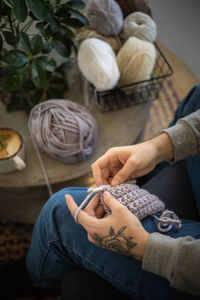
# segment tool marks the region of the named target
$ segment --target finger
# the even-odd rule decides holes
[[[127,162],[125,164],[114,177],[112,181],[111,180],[111,185],[114,186],[116,186],[126,181],[129,177],[134,171],[135,169],[133,165],[131,164],[129,160],[127,160]]]
[[[103,194],[103,199],[106,206],[113,212],[121,206],[123,205],[121,204],[120,203],[120,202],[107,191],[106,190]]]
[[[96,195],[91,199],[86,208],[85,211],[95,210],[98,206],[100,201],[100,198],[98,194]]]
[[[103,205],[100,205],[100,207],[99,205],[95,211],[96,217],[99,218],[103,218],[105,214],[105,211]]]
[[[149,173],[149,172],[153,170],[154,166],[152,167],[151,165],[151,167],[136,171],[132,174],[132,176],[134,179],[142,176]]]
[[[78,206],[71,195],[67,194],[65,195],[66,203],[70,211],[72,216],[74,217],[75,212],[78,207]]]
[[[95,226],[98,219],[94,217],[88,215],[87,213],[82,210],[81,210],[78,215],[78,223],[82,225],[84,227],[89,226],[87,227]],[[71,195],[67,195],[69,194],[65,195],[66,202],[69,209],[73,218],[74,218],[75,212],[78,207],[78,206],[75,202]]]
[[[99,186],[103,184],[102,170],[105,169],[108,163],[108,159],[104,154],[103,156],[94,163],[93,163],[91,167],[92,169],[94,179],[97,186]]]
[[[102,170],[102,174],[103,184],[108,184],[108,181],[111,175],[110,170],[107,168],[106,168]]]

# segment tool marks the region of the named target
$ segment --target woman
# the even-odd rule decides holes
[[[35,226],[30,249],[27,258],[27,268],[33,280],[43,287],[51,287],[60,284],[62,276],[77,266],[93,271],[130,298],[135,299],[139,297],[150,299],[167,299],[171,298],[182,299],[196,298],[200,293],[200,223],[198,219],[200,215],[200,85],[197,85],[181,103],[178,108],[174,119],[168,128],[155,138],[141,144],[110,149],[92,165],[93,175],[97,186],[109,183],[114,187],[130,179],[141,177],[147,174],[148,178],[142,177],[143,187],[152,193],[157,194],[166,205],[167,209],[173,209],[182,219],[182,227],[178,231],[173,228],[169,233],[165,234],[158,233],[156,220],[149,216],[140,222],[130,211],[107,192],[103,195],[105,203],[113,213],[109,216],[105,216],[98,197],[94,197],[87,206],[78,216],[78,224],[75,223],[73,217],[77,208],[87,195],[87,188],[66,188],[53,195],[43,208]],[[124,238],[131,238],[133,242],[130,248],[119,243],[116,247],[108,243],[101,243],[110,232],[116,232]],[[173,165],[167,163],[159,164],[169,160]],[[142,184],[140,179],[137,184]]]

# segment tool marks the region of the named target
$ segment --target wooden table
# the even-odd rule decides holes
[[[85,161],[81,163],[70,165],[61,163],[45,153],[42,153],[42,158],[47,171],[48,176],[54,191],[55,192],[62,188],[72,186],[90,186],[93,182],[90,165],[110,147],[133,144],[139,137],[143,130],[148,118],[150,103],[146,103],[115,111],[102,114],[95,105],[91,96],[89,111],[95,118],[98,124],[99,134],[96,148],[93,154]],[[4,175],[0,175],[0,219],[4,218],[11,221],[26,222],[34,222],[43,205],[48,198],[48,193],[39,162],[37,157],[29,134],[27,125],[28,119],[27,115],[23,112],[19,111],[11,113],[6,113],[5,107],[0,102],[0,127],[11,127],[20,132],[24,139],[25,145],[26,161],[27,167],[23,170]],[[84,104],[82,82],[80,75],[78,75],[76,69],[72,68],[68,73],[68,79],[70,90],[66,93],[65,98]]]

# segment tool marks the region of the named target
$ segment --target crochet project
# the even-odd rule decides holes
[[[77,209],[75,213],[74,219],[78,224],[78,215],[81,209],[84,207],[94,194],[100,194],[100,204],[103,204],[105,210],[107,214],[111,214],[110,209],[104,204],[103,197],[103,191],[109,191],[112,196],[116,198],[119,202],[127,207],[137,218],[141,220],[147,216],[153,216],[158,222],[157,227],[160,232],[167,232],[171,229],[173,225],[178,229],[181,227],[181,222],[177,216],[173,211],[165,210],[165,204],[156,196],[141,188],[135,184],[122,184],[115,187],[108,185],[103,185],[96,188],[92,188],[88,189],[88,195],[85,199]],[[154,213],[161,212],[161,216],[159,217]]]

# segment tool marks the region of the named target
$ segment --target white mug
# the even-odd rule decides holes
[[[21,170],[25,168],[26,166],[24,159],[25,158],[24,149],[24,144],[23,140],[21,136],[16,130],[9,128],[0,128],[0,173],[3,174],[9,173],[17,170]]]

